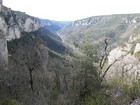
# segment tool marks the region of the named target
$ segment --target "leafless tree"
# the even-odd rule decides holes
[[[104,79],[107,73],[113,65],[117,62],[121,60],[126,56],[129,54],[131,54],[129,53],[133,50],[131,48],[130,51],[129,51],[125,54],[116,59],[110,64],[106,66],[105,64],[107,63],[107,58],[109,54],[108,47],[108,43],[109,45],[108,39],[105,39],[104,42],[105,43],[104,52],[102,56],[101,57],[99,64],[100,72],[101,82],[101,84]]]

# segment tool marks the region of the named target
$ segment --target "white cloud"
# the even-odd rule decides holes
[[[140,5],[139,7],[140,1],[138,0],[4,0],[4,5],[11,8],[15,10],[23,11],[29,14],[37,17],[50,19],[57,20],[74,20],[83,18],[91,16],[100,15],[114,14],[131,13],[140,13]]]

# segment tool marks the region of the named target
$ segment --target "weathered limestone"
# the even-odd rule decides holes
[[[7,38],[5,38],[9,41],[13,39],[17,39],[20,38],[21,34],[21,32],[18,26],[12,26],[14,27],[9,27],[7,35]]]
[[[8,58],[7,41],[9,41],[15,39],[17,39],[21,37],[21,34],[23,31],[27,32],[31,32],[37,30],[41,27],[40,22],[38,19],[30,18],[26,16],[26,15],[25,13],[25,17],[21,18],[17,18],[19,17],[14,13],[13,12],[11,9],[5,8],[2,10],[3,6],[2,8],[3,1],[1,0],[0,1],[0,12],[3,12],[7,17],[0,16],[0,69],[7,65],[8,63]]]
[[[122,47],[118,47],[114,49],[111,51],[110,52],[108,58],[108,65],[113,64],[113,65],[110,69],[109,70],[107,73],[106,77],[109,81],[110,78],[122,78],[120,79],[127,81],[127,82],[138,81],[136,80],[140,79],[139,77],[140,75],[140,65],[139,60],[136,56],[135,58],[135,53],[140,51],[140,47],[139,44],[136,44],[134,51],[134,54],[130,53],[127,53],[131,50],[131,46],[130,48],[131,45],[126,45],[123,49]],[[114,64],[113,63],[115,60],[115,63]]]
[[[0,0],[0,12],[2,12],[2,10],[3,0]]]
[[[7,31],[8,27],[3,17],[0,17],[0,30],[4,33],[2,34],[7,35]]]
[[[7,43],[6,38],[5,40],[4,35],[2,31],[0,31],[0,69],[1,69],[5,68],[8,63],[8,56]]]
[[[135,100],[129,105],[140,105],[140,99],[139,98]]]
[[[137,43],[135,47],[134,53],[136,53],[140,52],[140,43]]]
[[[34,20],[30,18],[27,18],[24,25],[24,31],[29,32],[33,31],[38,30],[41,26],[39,22]]]

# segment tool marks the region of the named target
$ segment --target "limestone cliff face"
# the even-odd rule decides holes
[[[5,68],[7,66],[8,62],[8,56],[7,43],[5,39],[4,38],[0,38],[0,69]]]
[[[51,31],[46,27],[44,27],[38,18],[32,17],[25,14],[17,11],[13,11],[3,6],[2,5],[2,10],[0,13],[0,97],[1,97],[0,101],[0,105],[2,105],[5,100],[6,99],[11,98],[11,97],[17,100],[26,105],[49,105],[50,99],[51,96],[49,95],[51,91],[54,91],[54,87],[56,88],[55,82],[57,78],[55,78],[55,73],[57,77],[57,73],[58,69],[70,72],[70,70],[73,66],[67,64],[69,64],[68,60],[64,59],[61,54],[58,54],[64,52],[66,48],[63,44],[61,38]],[[59,78],[63,78],[63,76]],[[60,79],[62,82],[64,81]],[[64,87],[66,86],[62,86],[62,88]],[[54,105],[56,104],[51,103]]]
[[[29,17],[30,18],[25,18],[25,20],[18,19],[18,18],[19,17],[16,18],[17,20],[14,21],[13,17],[10,17],[8,24],[9,22],[8,26],[7,24],[8,27],[6,31],[7,33],[7,37],[5,38],[9,41],[13,39],[15,39],[20,38],[21,34],[21,32],[24,32],[22,31],[26,32],[30,32],[38,30],[41,26],[40,21],[39,20],[35,20]],[[17,23],[15,22],[17,21]]]
[[[0,11],[1,13],[2,9],[3,0],[0,0]]]
[[[15,39],[20,38],[21,34],[21,32],[24,32],[22,31],[26,32],[30,32],[38,30],[41,26],[39,20],[37,21],[38,20],[34,20],[30,18],[26,18],[25,22],[23,24],[23,21],[19,19],[18,21],[17,19],[18,23],[19,24],[15,24],[12,18],[10,18],[10,22],[9,20],[10,25],[8,25],[8,27],[6,31],[7,33],[6,39],[9,41]]]
[[[30,32],[38,30],[41,26],[40,20],[37,18],[32,17],[27,15],[27,14],[16,11],[12,11],[11,9],[6,7],[2,5],[2,0],[0,2],[0,30],[2,30],[2,31],[6,36],[5,35],[6,40],[10,41],[11,40],[18,38],[20,38],[21,34],[21,32],[25,31],[26,32]]]
[[[115,60],[117,60],[110,69],[107,73],[107,74],[106,78],[115,77],[128,78],[124,80],[134,80],[138,79],[139,72],[140,66],[139,68],[140,52],[140,43],[139,45],[140,39],[140,26],[139,28],[140,22],[140,14],[121,14],[119,15],[97,16],[87,18],[75,21],[70,25],[64,29],[60,30],[59,32],[64,41],[65,42],[73,45],[77,47],[81,48],[87,43],[85,42],[90,43],[94,45],[104,46],[104,43],[102,43],[105,39],[109,39],[109,41],[108,48],[111,50],[108,57],[108,65],[112,64]],[[126,45],[122,45],[122,47],[119,46],[120,43],[124,43]],[[133,51],[129,52],[131,49],[131,47]]]
[[[87,19],[78,20],[72,23],[72,26],[87,26],[94,25],[95,24],[103,18],[104,17],[97,16],[96,17],[86,18]]]
[[[135,54],[140,52],[140,43],[137,43],[135,47],[134,54],[135,52]]]
[[[116,17],[115,15],[113,16],[96,16],[83,19],[75,21],[70,25],[77,27],[84,26],[89,26],[97,24],[100,22],[108,23],[109,22],[112,20],[116,20],[114,19],[118,18],[116,14]],[[120,16],[122,19],[121,21],[121,19],[119,20],[123,23],[130,24],[136,24],[140,22],[140,16],[132,17],[130,19],[128,15],[128,17],[126,16],[127,17],[123,16],[120,15]]]
[[[22,18],[20,13],[19,15],[19,12],[15,12],[8,8],[2,5],[2,0],[0,2],[0,60],[1,60],[0,62],[4,64],[0,64],[0,66],[8,63],[8,56],[7,45],[7,41],[11,41],[11,40],[20,38],[21,37],[21,33],[24,32],[30,32],[38,30],[41,27],[40,20],[29,16],[23,13],[23,14]]]
[[[18,26],[12,26],[14,27],[9,27],[8,29],[8,33],[6,37],[6,40],[9,41],[15,39],[20,38],[21,34],[20,30]]]
[[[6,33],[7,29],[7,26],[3,17],[1,15],[0,17],[0,68],[4,69],[5,67],[6,65],[7,67],[8,61],[8,53],[7,46],[6,35],[7,31]],[[1,2],[0,5],[1,7]]]
[[[24,26],[25,27],[23,27],[25,32],[29,32],[38,30],[41,26],[40,22],[36,20],[30,19],[32,18],[27,18],[25,21]]]
[[[3,16],[0,16],[0,29],[3,33],[3,35],[6,39],[7,33],[7,31],[8,27]]]
[[[140,48],[139,43],[137,43],[132,50],[132,46],[131,44],[127,44],[123,47],[118,47],[110,51],[108,58],[108,65],[113,64],[111,63],[115,62],[108,72],[106,76],[106,78],[110,79],[111,78],[118,78],[118,77],[128,82],[137,81],[139,79],[140,73],[140,69],[139,56],[136,55],[139,54]]]

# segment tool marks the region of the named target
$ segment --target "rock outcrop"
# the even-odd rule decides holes
[[[11,10],[11,9],[4,6],[0,2],[0,10],[1,8],[0,15],[0,105],[2,105],[5,100],[11,98],[11,97],[19,101],[24,104],[29,105],[48,105],[49,99],[50,101],[50,97],[48,94],[51,90],[49,89],[53,89],[53,85],[56,88],[54,83],[55,79],[53,76],[55,76],[55,71],[53,70],[59,70],[59,68],[57,68],[65,65],[63,64],[67,61],[66,60],[61,58],[61,54],[58,53],[64,53],[64,52],[66,48],[63,44],[61,38],[54,32],[52,32],[53,30],[58,31],[56,30],[61,29],[53,23],[53,24],[42,23],[41,19],[30,16],[22,12],[14,11]],[[72,67],[67,65],[67,66],[71,68]]]
[[[135,47],[134,54],[139,53],[140,51],[140,43],[137,43]]]
[[[111,21],[109,20],[116,19],[117,15],[115,16],[96,16],[83,19],[79,20],[76,21],[72,23],[72,26],[76,26],[74,27],[81,26],[89,26],[94,25],[99,22],[103,20],[105,20],[106,23],[109,22]],[[140,16],[139,16],[135,18],[131,18],[123,17],[123,16],[121,17],[125,19],[121,20],[122,21],[127,24],[136,24],[140,22]]]
[[[0,0],[0,66],[5,65],[8,63],[8,54],[7,45],[7,41],[11,41],[11,40],[20,38],[21,37],[21,33],[24,32],[31,32],[37,30],[41,27],[39,19],[32,18],[28,16],[25,13],[21,19],[18,15],[18,11],[17,13],[6,7],[2,5],[2,0]]]
[[[74,23],[69,26],[59,32],[64,41],[65,42],[80,48],[82,48],[88,43],[90,43],[96,46],[101,46],[100,52],[104,52],[105,51],[101,48],[105,45],[104,40],[109,40],[108,45],[108,50],[110,50],[110,52],[108,58],[108,65],[112,64],[115,60],[115,62],[108,72],[106,78],[116,77],[120,77],[124,76],[125,79],[129,81],[130,80],[137,80],[139,76],[140,62],[139,64],[140,56],[140,43],[139,45],[140,37],[140,26],[139,28],[140,22],[140,14],[122,14],[118,15],[98,16],[96,16],[87,18],[75,21]],[[132,49],[133,51],[130,50]]]
[[[0,0],[0,12],[2,12],[2,8],[3,0]]]
[[[0,32],[0,65],[0,69],[3,69],[7,67],[8,61],[8,56],[7,43],[6,39],[2,36],[1,35],[4,33]]]
[[[27,14],[16,11],[12,11],[11,9],[6,7],[2,5],[2,0],[0,2],[1,13],[0,11],[0,28],[6,36],[5,35],[6,40],[10,41],[11,40],[15,39],[20,38],[21,34],[21,32],[30,32],[38,30],[41,26],[41,23],[39,19],[37,18],[32,17],[27,15]]]
[[[104,17],[97,16],[96,17],[90,18],[79,20],[76,21],[72,23],[72,26],[77,26],[75,27],[80,26],[87,26],[96,24],[97,22],[101,20],[101,18],[102,18]]]
[[[38,30],[41,26],[40,22],[36,20],[30,19],[32,18],[28,18],[25,20],[24,27],[23,28],[25,32],[30,32]]]
[[[113,65],[108,72],[106,76],[107,79],[108,77],[108,81],[110,78],[119,78],[128,82],[129,80],[129,84],[131,82],[137,81],[139,79],[140,75],[140,65],[139,60],[136,56],[135,54],[140,51],[139,44],[138,42],[135,47],[133,48],[135,49],[132,49],[132,45],[127,43],[125,47],[118,47],[110,51],[108,58],[108,65],[114,64]]]
[[[140,99],[137,99],[133,101],[130,105],[140,105]]]

